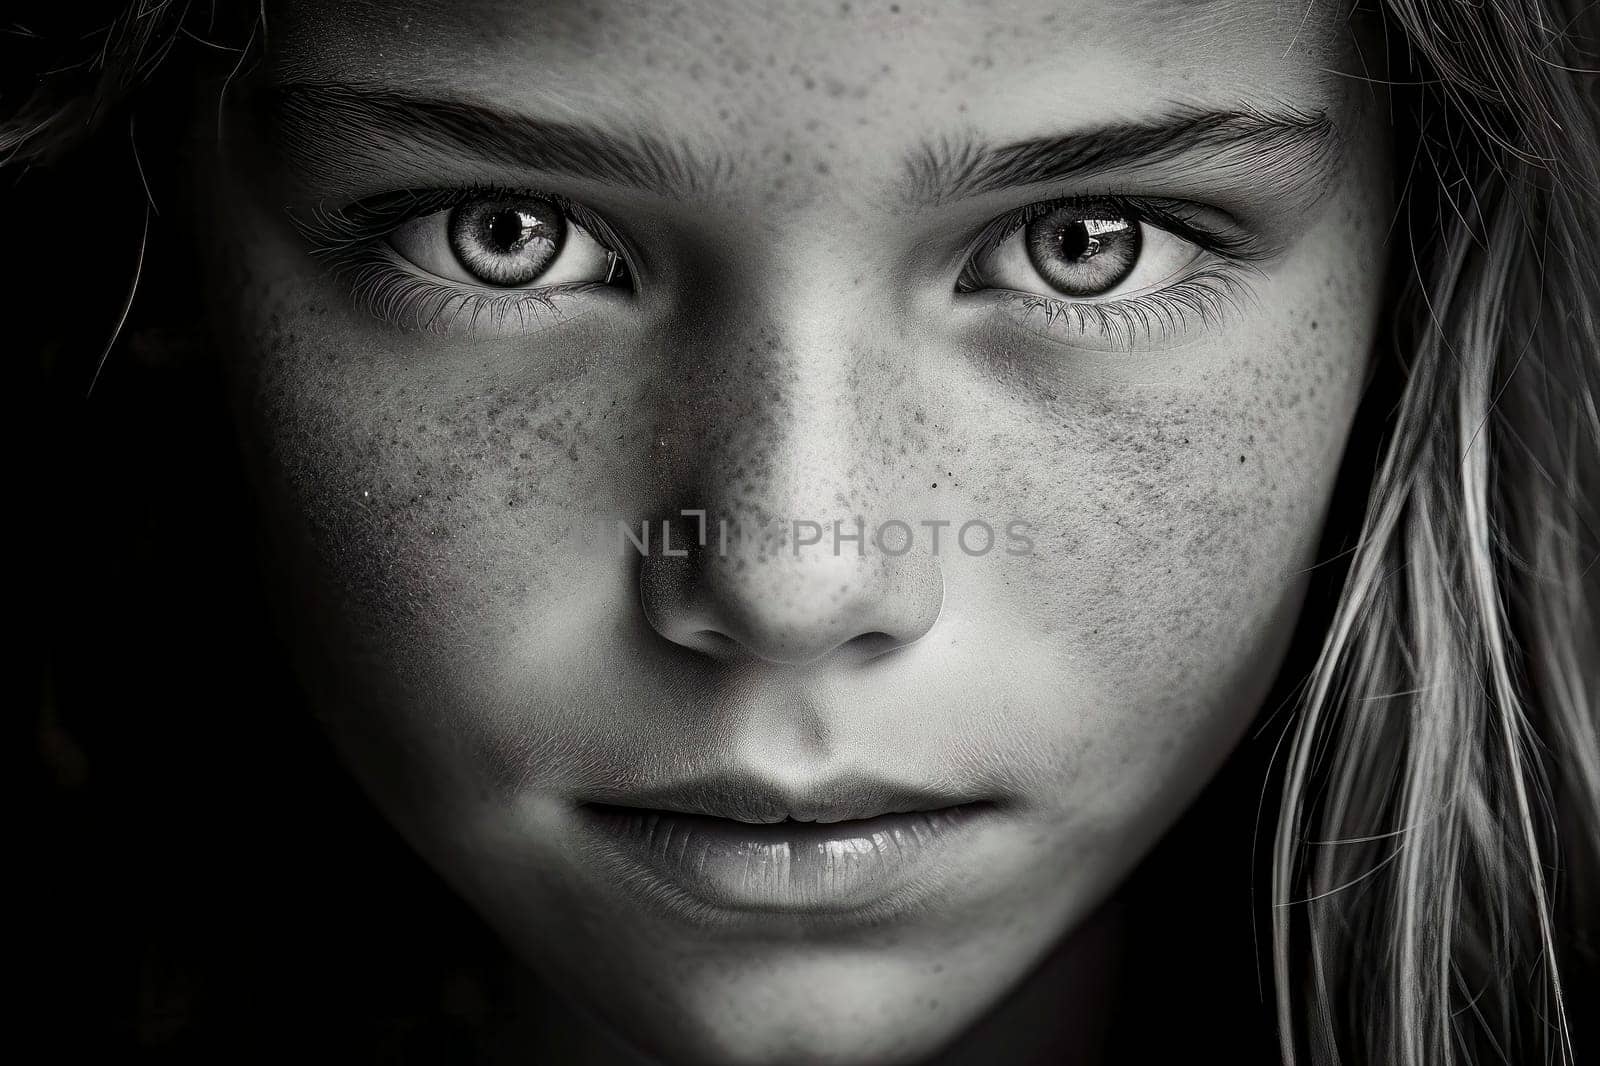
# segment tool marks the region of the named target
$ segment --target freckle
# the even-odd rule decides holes
[[[1314,331],[1318,329],[1318,323],[1315,319],[1310,322],[1310,329]]]
[[[1239,458],[1239,462],[1243,465],[1246,461],[1246,457],[1241,454]]]
[[[935,489],[939,486],[937,482],[933,482],[930,487]]]

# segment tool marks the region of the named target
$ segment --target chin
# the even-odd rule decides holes
[[[889,962],[863,962],[856,952],[836,956],[772,961],[766,978],[708,979],[686,985],[678,974],[661,974],[661,981],[677,995],[666,1003],[638,1004],[638,1014],[614,1005],[605,1012],[609,1025],[652,1056],[672,1066],[779,1066],[869,1064],[888,1066],[923,1062],[953,1041],[988,1005],[984,996],[962,999],[941,981],[930,982],[913,967]]]

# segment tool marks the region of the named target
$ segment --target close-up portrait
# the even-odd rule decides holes
[[[10,253],[8,353],[20,367],[25,703],[18,974],[26,1062],[377,1066],[1592,1066],[1600,1062],[1600,4],[1580,0],[11,0],[0,14],[0,220]]]

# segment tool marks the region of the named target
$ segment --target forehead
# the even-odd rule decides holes
[[[728,148],[758,142],[826,142],[831,151],[968,127],[999,138],[1150,115],[1173,105],[1231,107],[1285,103],[1310,108],[1332,104],[1340,83],[1328,72],[1352,67],[1345,6],[1320,0],[774,0],[286,0],[268,11],[274,77],[281,80],[373,82],[419,92],[451,91],[550,119],[597,118]]]

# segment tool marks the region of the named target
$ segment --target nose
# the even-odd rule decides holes
[[[794,665],[827,662],[860,663],[883,656],[920,639],[932,629],[943,607],[944,580],[937,554],[916,543],[914,503],[897,493],[890,449],[873,445],[874,434],[895,403],[882,382],[898,378],[890,352],[864,356],[862,345],[841,338],[837,307],[832,314],[789,315],[782,331],[770,325],[740,336],[733,330],[698,348],[704,361],[674,378],[693,390],[676,409],[694,413],[658,427],[658,472],[673,479],[682,505],[673,524],[672,551],[647,551],[638,575],[641,608],[652,629],[666,640],[714,660]]]
[[[937,560],[924,556],[876,560],[849,554],[832,555],[832,529],[824,530],[818,542],[810,520],[801,520],[798,528],[780,523],[768,531],[741,532],[740,537],[754,537],[754,543],[729,546],[725,554],[715,541],[680,558],[647,557],[641,570],[641,605],[654,631],[678,645],[719,661],[751,660],[798,666],[832,658],[857,663],[874,659],[918,640],[932,629],[942,609],[944,588]],[[842,529],[848,536],[864,529],[860,524]]]

